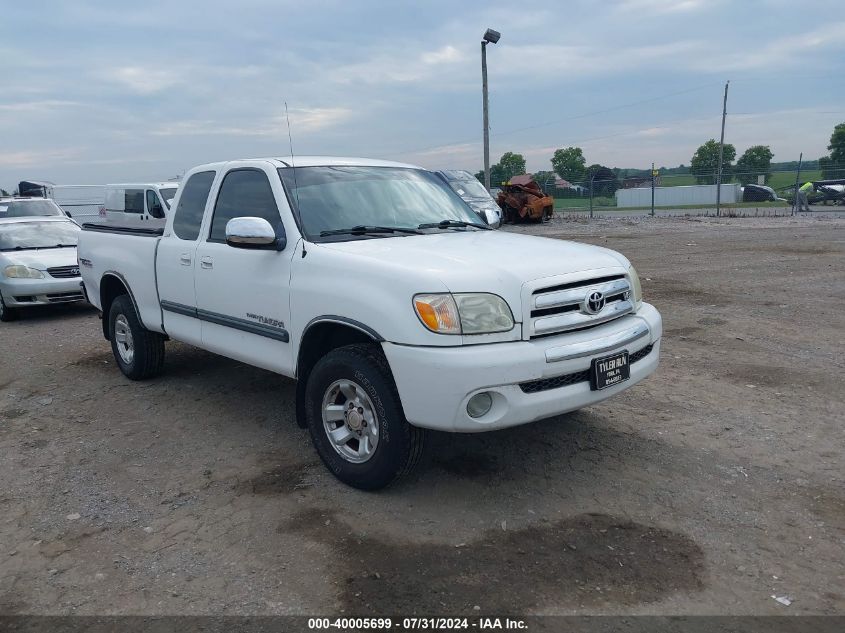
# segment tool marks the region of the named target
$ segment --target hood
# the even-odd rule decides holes
[[[605,248],[573,242],[501,231],[485,231],[447,231],[417,236],[381,238],[320,244],[321,246],[364,258],[381,260],[384,266],[412,270],[417,274],[422,272],[437,278],[452,292],[491,292],[504,297],[515,309],[521,304],[520,293],[525,283],[543,278],[608,268],[625,269],[629,262],[620,254]]]
[[[493,200],[489,198],[465,198],[464,200],[469,206],[475,210],[491,209],[499,210],[498,204]]]
[[[48,268],[59,266],[68,266],[77,264],[77,251],[76,247],[67,247],[65,248],[41,249],[36,250],[4,251],[0,252],[0,260],[2,260],[4,266],[11,265],[22,265],[44,271]]]

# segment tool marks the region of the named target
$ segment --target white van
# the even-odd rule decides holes
[[[121,223],[133,225],[148,225],[153,227],[164,226],[166,216],[170,209],[170,205],[178,188],[179,182],[160,183],[116,184],[106,186],[104,207],[100,211],[100,216],[104,218],[110,223]]]

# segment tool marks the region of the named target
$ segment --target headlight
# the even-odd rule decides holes
[[[5,267],[4,271],[4,275],[9,278],[18,278],[39,279],[44,278],[44,274],[41,271],[21,265],[13,265]]]
[[[627,272],[630,281],[632,294],[632,299],[636,310],[640,307],[643,298],[640,280],[637,272],[633,266],[630,266]]]
[[[433,294],[415,295],[414,300],[414,307],[419,318],[428,329],[434,332],[444,334],[476,334],[508,331],[514,327],[514,320],[508,304],[499,296],[487,293],[461,293],[457,294]]]

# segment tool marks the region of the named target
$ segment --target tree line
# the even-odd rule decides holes
[[[552,171],[541,170],[533,174],[535,180],[545,189],[553,188],[556,176],[572,184],[587,187],[592,186],[594,195],[611,196],[621,186],[620,181],[631,177],[650,178],[650,170],[610,168],[599,164],[588,165],[581,147],[568,147],[556,150],[550,160]],[[767,183],[772,172],[774,154],[768,145],[755,145],[747,148],[736,162],[736,147],[726,142],[723,147],[722,183],[730,183],[735,179],[742,184],[756,183],[761,175]],[[684,164],[674,168],[661,167],[659,171],[663,175],[692,174],[698,184],[715,184],[719,158],[719,143],[711,138],[696,149],[687,168]],[[824,179],[845,178],[845,122],[835,126],[827,148],[830,154],[819,159],[802,163],[804,169],[820,169]],[[498,162],[491,166],[491,186],[498,186],[516,176],[526,173],[526,161],[522,154],[509,151],[504,153]],[[778,165],[785,170],[797,169],[797,161]],[[475,176],[483,183],[484,175],[482,169]]]

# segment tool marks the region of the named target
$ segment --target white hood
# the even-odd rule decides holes
[[[630,263],[620,254],[605,248],[555,239],[492,230],[488,231],[447,231],[417,236],[382,238],[325,243],[320,246],[342,251],[347,254],[380,260],[384,265],[431,274],[439,280],[452,292],[491,292],[504,297],[516,310],[521,303],[520,294],[524,283],[542,278],[594,270],[612,268],[625,270]]]
[[[0,260],[5,266],[10,265],[21,265],[44,271],[48,268],[60,266],[68,266],[77,264],[77,251],[76,247],[66,247],[64,248],[57,248],[30,250],[10,251],[4,251],[0,252]]]

